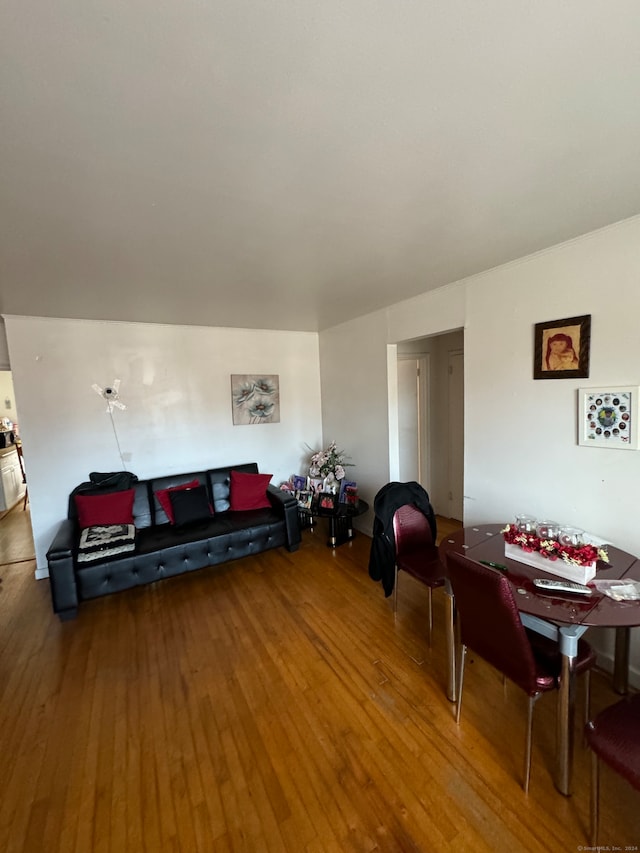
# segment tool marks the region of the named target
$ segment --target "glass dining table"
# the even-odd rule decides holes
[[[446,553],[453,552],[478,561],[494,562],[506,567],[505,575],[511,583],[522,621],[525,626],[558,641],[562,659],[562,665],[557,712],[557,729],[555,786],[567,797],[572,791],[573,742],[575,703],[575,676],[573,665],[579,639],[592,626],[616,628],[616,658],[614,670],[614,686],[618,692],[627,692],[629,628],[640,625],[640,601],[617,601],[595,590],[589,597],[565,593],[540,591],[533,583],[533,578],[544,577],[558,580],[555,576],[505,556],[504,540],[500,532],[505,525],[483,524],[464,528],[442,539],[439,547],[442,563],[446,567]],[[597,562],[596,578],[640,580],[640,562],[634,555],[608,545],[609,563]],[[448,604],[447,641],[448,677],[447,696],[453,702],[456,698],[455,636],[454,632],[455,603],[448,583],[446,587]]]

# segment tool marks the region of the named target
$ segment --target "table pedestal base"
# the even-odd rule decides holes
[[[327,543],[327,547],[335,548],[350,541],[354,538],[353,524],[352,517],[332,516],[329,519],[329,539]]]
[[[620,694],[626,694],[628,691],[628,683],[630,640],[630,628],[626,627],[618,627],[616,630],[614,667],[613,678],[613,687],[616,692]]]

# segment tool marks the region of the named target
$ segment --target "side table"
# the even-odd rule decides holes
[[[339,503],[334,511],[320,513],[315,501],[311,508],[298,507],[298,512],[301,529],[314,529],[317,517],[326,517],[329,522],[329,537],[327,547],[335,548],[350,541],[354,538],[353,522],[354,518],[365,513],[369,508],[369,504],[360,498],[357,504],[353,505],[343,503]]]

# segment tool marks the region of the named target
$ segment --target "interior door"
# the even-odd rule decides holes
[[[448,358],[448,415],[449,437],[448,464],[449,498],[449,517],[463,522],[464,457],[464,356],[462,351],[450,351]]]
[[[399,464],[400,480],[404,482],[412,480],[419,481],[420,471],[420,456],[418,423],[419,417],[419,406],[418,373],[417,359],[409,357],[400,357],[398,361],[398,416],[399,438]]]
[[[428,364],[426,356],[408,356],[398,357],[398,420],[399,442],[399,476],[401,481],[415,481],[425,485],[428,478],[428,467],[426,433],[427,414],[426,409],[426,391]]]

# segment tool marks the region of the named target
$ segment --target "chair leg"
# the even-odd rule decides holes
[[[429,648],[431,648],[432,642],[433,613],[432,604],[432,595],[433,591],[431,585],[428,588],[428,600],[429,632]]]
[[[595,752],[592,751],[591,797],[591,846],[597,847],[597,840],[599,832],[599,781],[599,759]]]
[[[585,725],[590,721],[590,687],[591,673],[588,669],[584,674],[585,694],[585,715],[584,719]]]
[[[532,742],[533,716],[534,705],[541,694],[528,697],[528,703],[527,726],[525,750],[524,782],[523,786],[525,793],[528,793],[529,789],[531,762]]]
[[[457,682],[457,694],[456,717],[456,723],[459,724],[460,718],[462,698],[463,685],[464,669],[466,653],[467,649],[465,645],[461,644],[460,651],[460,655],[459,670]]]
[[[398,587],[399,573],[397,563],[395,567],[394,593],[393,594],[393,610],[395,616],[397,613],[398,591]]]
[[[454,598],[450,590],[447,589],[445,593],[445,602],[447,610],[447,614],[445,630],[447,653],[447,699],[452,702],[456,702],[457,698],[456,677],[456,646],[457,632],[456,627],[457,623]]]
[[[591,674],[590,670],[587,670],[584,675],[585,694],[584,705],[584,716],[583,739],[583,747],[586,743],[586,727],[590,720],[590,689]]]

